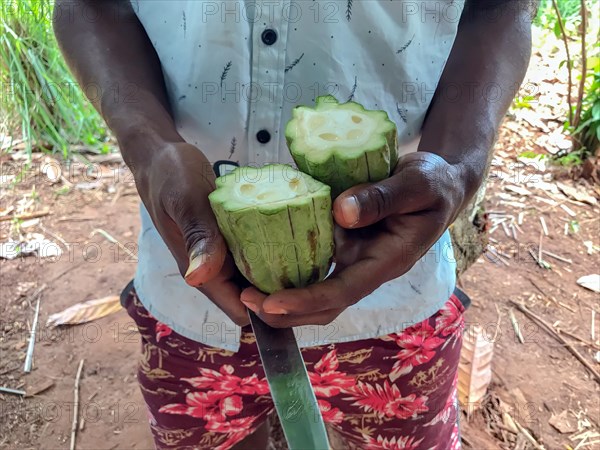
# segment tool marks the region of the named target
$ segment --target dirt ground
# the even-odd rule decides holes
[[[84,422],[77,435],[78,449],[152,448],[143,403],[134,377],[139,346],[138,336],[124,310],[84,325],[60,329],[45,327],[48,316],[80,301],[117,294],[134,274],[135,262],[125,249],[134,251],[139,226],[137,197],[128,174],[119,169],[119,164],[101,164],[102,178],[74,172],[53,185],[44,173],[47,160],[42,156],[21,182],[3,191],[2,210],[22,199],[33,199],[34,211],[49,210],[49,215],[21,223],[21,234],[37,232],[60,244],[64,253],[55,259],[32,256],[0,261],[1,290],[0,305],[0,385],[33,392],[48,388],[30,397],[0,394],[0,448],[68,448],[73,416],[74,381],[79,361],[85,358],[80,388],[80,416]],[[596,369],[600,366],[593,358],[600,347],[591,337],[591,311],[598,308],[598,295],[575,284],[580,276],[598,272],[598,251],[589,256],[584,241],[598,242],[599,221],[598,208],[567,199],[553,207],[551,196],[538,193],[520,196],[506,186],[526,188],[535,174],[529,173],[525,182],[491,174],[486,205],[493,246],[505,257],[504,264],[488,252],[461,278],[461,285],[474,301],[467,314],[468,327],[480,324],[495,343],[494,375],[485,407],[462,422],[465,448],[482,449],[517,448],[512,434],[497,425],[502,412],[500,404],[547,449],[575,448],[585,431],[590,435],[580,448],[598,448],[600,401],[598,385],[578,360],[544,330],[516,310],[514,314],[525,342],[520,344],[510,320],[510,300],[522,302],[549,323],[579,337],[588,344],[566,337]],[[29,331],[34,309],[36,292],[42,285],[40,317],[35,346],[34,370],[29,374],[22,373]],[[565,262],[545,256],[552,268],[542,269],[526,249],[537,249],[542,228],[538,217],[544,216],[549,235],[543,237],[543,249],[572,262]],[[502,226],[493,225],[503,214],[517,216],[522,211],[523,215],[517,238],[507,236]],[[572,219],[559,205],[568,205],[579,222],[579,233],[564,234],[565,224]],[[497,148],[504,170],[517,159],[505,144]],[[0,222],[0,242],[15,234],[13,221]],[[562,434],[548,423],[552,415],[567,414]],[[118,240],[122,247],[108,241],[97,229],[102,229]],[[3,163],[18,167],[18,163],[5,156]],[[510,142],[510,130],[505,131],[504,142]],[[571,186],[581,183],[563,180]]]
[[[73,415],[74,382],[80,359],[84,360],[79,392],[80,425],[77,435],[78,449],[153,448],[143,403],[135,378],[140,339],[124,310],[86,324],[64,328],[47,328],[47,316],[81,301],[118,294],[134,274],[135,260],[128,251],[135,252],[139,224],[138,201],[131,178],[119,162],[95,164],[87,172],[78,161],[56,173],[53,161],[39,155],[31,168],[22,172],[23,162],[3,154],[0,184],[0,243],[27,233],[40,233],[63,249],[60,257],[25,256],[10,260],[0,259],[0,386],[26,390],[31,396],[0,394],[0,449],[68,449]],[[492,382],[481,408],[462,420],[463,448],[479,450],[535,448],[526,434],[546,449],[600,449],[600,384],[564,344],[511,305],[511,301],[523,303],[569,343],[596,371],[600,370],[600,329],[597,318],[599,295],[576,284],[578,277],[599,272],[600,209],[588,197],[600,198],[598,186],[570,178],[571,172],[518,162],[518,155],[527,150],[544,153],[542,141],[559,129],[560,121],[551,117],[540,120],[523,111],[509,117],[501,132],[488,185],[486,208],[491,250],[469,269],[459,283],[474,302],[467,313],[467,327],[482,326],[488,339],[495,343]],[[27,375],[22,370],[38,291],[42,288],[40,318],[36,336],[33,371]],[[42,217],[18,221],[1,219],[20,212],[50,212]],[[538,256],[542,232],[542,248],[556,256],[541,254],[550,268],[542,268],[533,258]],[[514,433],[506,421],[507,414],[527,432]],[[97,229],[106,231],[122,245],[112,243]],[[512,322],[517,323],[523,338],[520,342]],[[540,217],[544,218],[548,234],[544,234]],[[21,174],[21,182],[10,177]]]

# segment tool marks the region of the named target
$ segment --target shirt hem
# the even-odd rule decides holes
[[[451,293],[447,298],[440,301],[417,315],[409,321],[403,322],[397,326],[392,326],[381,329],[379,328],[372,332],[363,333],[346,336],[331,340],[327,339],[309,341],[297,340],[299,348],[308,348],[317,346],[358,341],[360,340],[373,339],[393,333],[398,333],[430,317],[440,310],[450,297]],[[171,319],[154,309],[151,304],[145,302],[143,292],[138,287],[134,278],[134,286],[140,301],[148,311],[158,320],[168,325],[174,331],[182,336],[204,345],[216,348],[237,352],[240,348],[241,328],[238,332],[238,344],[228,344],[223,342],[215,343],[201,338],[199,334],[191,332],[187,329],[173,323]],[[452,294],[453,289],[449,290]]]
[[[378,329],[374,332],[357,334],[352,335],[333,340],[319,340],[314,343],[308,343],[305,341],[298,341],[299,348],[306,348],[324,345],[343,343],[376,338],[393,333],[399,333],[416,324],[430,317],[440,310],[449,298],[435,304],[434,306],[415,316],[415,318],[410,321],[403,322],[399,327],[392,326],[382,329]]]
[[[200,335],[178,325],[173,323],[172,319],[153,308],[151,303],[144,300],[145,295],[142,288],[138,286],[134,278],[134,285],[138,298],[142,304],[147,310],[150,313],[159,321],[164,323],[174,331],[182,336],[204,345],[212,347],[231,351],[235,352],[239,351],[241,334],[241,328],[234,324],[240,330],[237,330],[237,344],[229,344],[223,341],[222,341],[217,344],[211,342],[204,339]]]

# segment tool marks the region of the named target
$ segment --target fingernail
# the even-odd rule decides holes
[[[341,203],[341,210],[343,218],[348,226],[352,226],[359,222],[359,214],[360,214],[358,202],[354,194],[343,199]]]
[[[190,253],[190,260],[188,268],[185,274],[184,278],[186,278],[202,266],[208,259],[209,255],[202,251],[202,244],[198,244]]]
[[[287,314],[288,312],[282,308],[278,307],[263,307],[264,312],[270,314]]]
[[[248,302],[242,300],[242,303],[249,309],[256,313],[258,312],[258,308],[255,304]]]

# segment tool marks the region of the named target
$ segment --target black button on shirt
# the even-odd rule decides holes
[[[268,143],[270,141],[271,137],[270,133],[266,130],[264,129],[257,132],[256,137],[259,143],[264,144]]]
[[[277,34],[275,30],[271,29],[267,29],[262,32],[261,38],[264,44],[268,45],[272,45],[276,42],[277,38]]]

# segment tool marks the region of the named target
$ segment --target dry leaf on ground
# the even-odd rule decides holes
[[[469,328],[464,337],[460,358],[458,380],[458,394],[460,405],[470,413],[479,407],[480,403],[486,392],[492,377],[491,363],[493,356],[494,343],[484,335],[482,327],[478,326],[474,326]]]
[[[48,318],[47,325],[52,326],[81,324],[101,318],[118,311],[123,308],[120,306],[119,296],[109,296],[91,300],[76,304],[58,313],[53,314]]]
[[[572,433],[578,431],[576,420],[573,418],[568,416],[568,412],[566,410],[555,416],[554,413],[548,421],[549,424],[558,431],[563,434]]]

